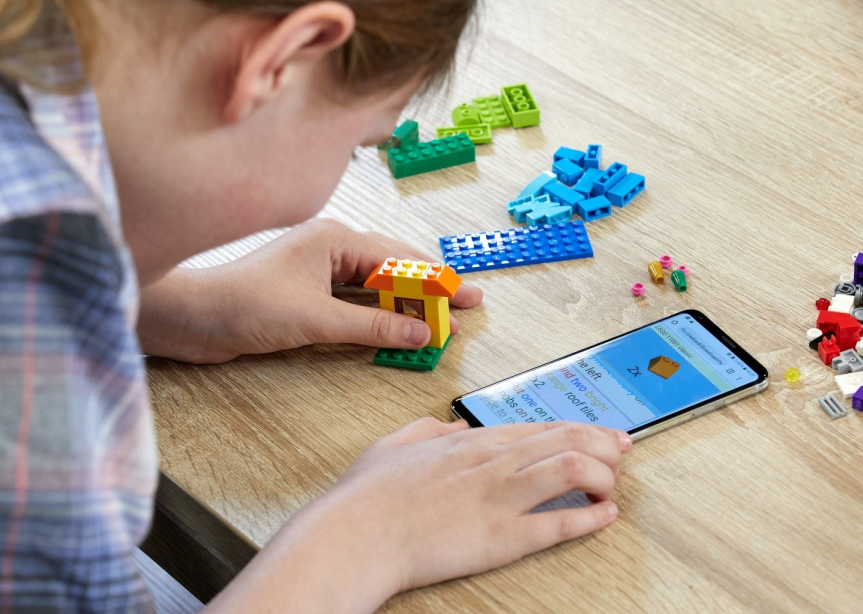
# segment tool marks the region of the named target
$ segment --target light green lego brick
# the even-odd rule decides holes
[[[502,102],[500,96],[494,95],[485,97],[476,98],[472,101],[474,105],[479,111],[482,123],[487,123],[494,129],[509,127],[512,125],[511,121],[505,110]]]
[[[475,145],[492,143],[492,137],[491,126],[488,124],[480,124],[475,126],[453,127],[444,127],[436,129],[436,135],[438,139],[465,133]]]
[[[441,356],[448,344],[450,339],[449,337],[442,348],[427,347],[418,350],[390,349],[383,348],[378,351],[374,359],[374,364],[384,366],[427,371],[433,370],[439,362]]]
[[[461,134],[454,136],[428,142],[420,142],[416,146],[403,148],[396,148],[387,152],[389,167],[396,179],[428,172],[475,161],[475,145],[467,135]]]
[[[526,83],[518,85],[506,86],[502,88],[502,95],[503,105],[512,122],[513,128],[519,128],[539,125],[540,121],[540,111]]]
[[[464,103],[456,107],[452,112],[452,120],[454,125],[459,127],[464,126],[476,125],[481,124],[480,114],[478,108],[471,104]]]

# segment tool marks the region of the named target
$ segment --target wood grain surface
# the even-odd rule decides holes
[[[464,49],[452,88],[411,108],[425,140],[449,121],[450,108],[467,99],[497,92],[501,85],[528,81],[543,111],[540,128],[496,130],[493,144],[478,148],[477,163],[394,182],[376,150],[362,150],[324,213],[356,228],[386,232],[439,256],[438,236],[512,227],[504,205],[535,175],[548,168],[556,147],[603,143],[605,164],[618,160],[647,177],[648,190],[628,207],[589,225],[595,259],[466,275],[486,292],[483,306],[457,314],[463,324],[433,374],[373,367],[374,349],[354,346],[315,347],[202,367],[150,359],[148,363],[163,472],[261,546],[294,511],[326,490],[367,444],[418,417],[448,418],[452,397],[685,308],[702,308],[770,369],[769,391],[638,443],[626,460],[616,497],[622,517],[608,529],[488,574],[411,592],[390,600],[385,612],[860,612],[863,595],[863,414],[830,421],[815,399],[834,390],[832,374],[806,346],[805,332],[815,321],[814,300],[829,293],[863,246],[863,172],[863,4],[852,0],[691,0],[532,1],[500,0],[485,3],[476,39]],[[646,263],[664,252],[693,269],[689,293],[649,284]],[[198,266],[233,257],[275,233],[196,258]],[[376,294],[345,288],[346,299],[374,305]],[[634,280],[648,283],[647,296],[635,301],[628,291]],[[784,369],[795,366],[803,373],[796,386],[783,381]]]

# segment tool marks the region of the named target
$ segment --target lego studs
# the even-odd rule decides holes
[[[660,283],[664,283],[664,278],[663,269],[659,261],[654,261],[648,264],[648,271],[652,278],[654,282]]]
[[[646,291],[644,283],[639,282],[635,282],[637,283],[632,284],[631,289],[633,296],[639,297],[644,295]]]
[[[669,255],[663,255],[659,257],[659,262],[663,269],[671,269],[673,265],[673,258]]]

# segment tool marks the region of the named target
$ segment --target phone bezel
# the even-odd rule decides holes
[[[700,323],[711,334],[733,352],[750,368],[757,374],[756,380],[716,395],[698,403],[687,406],[658,420],[635,427],[627,432],[632,436],[647,430],[657,430],[658,425],[678,420],[689,412],[694,417],[698,409],[710,404],[739,394],[743,391],[763,386],[768,380],[769,376],[767,369],[756,360],[753,356],[737,343],[702,312],[696,309],[687,309],[623,333],[521,372],[460,396],[452,401],[451,410],[458,417],[466,420],[471,427],[485,427],[463,403],[462,399],[533,371],[544,368],[548,365],[615,340],[676,316],[688,315]]]

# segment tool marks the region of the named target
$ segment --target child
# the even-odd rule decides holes
[[[395,313],[347,304],[331,297],[331,284],[360,282],[386,256],[424,258],[406,245],[376,234],[359,234],[327,219],[305,223],[236,263],[202,271],[175,268],[188,256],[262,229],[294,225],[311,218],[327,201],[356,148],[386,140],[409,98],[445,77],[476,0],[67,0],[58,7],[35,0],[0,0],[3,81],[0,85],[0,612],[148,612],[153,608],[133,561],[133,550],[149,529],[158,464],[140,353],[196,362],[226,361],[242,353],[266,352],[318,342],[351,342],[391,347],[422,348],[430,337],[426,324]],[[522,556],[607,526],[618,514],[610,500],[620,460],[632,443],[623,433],[575,424],[529,424],[470,430],[464,422],[447,423],[422,418],[370,446],[328,493],[295,514],[243,572],[205,608],[214,612],[302,611],[369,612],[400,591],[504,565]],[[596,503],[586,508],[529,514],[535,506],[575,488],[587,491]],[[479,290],[465,286],[452,303],[469,308],[482,300]]]

